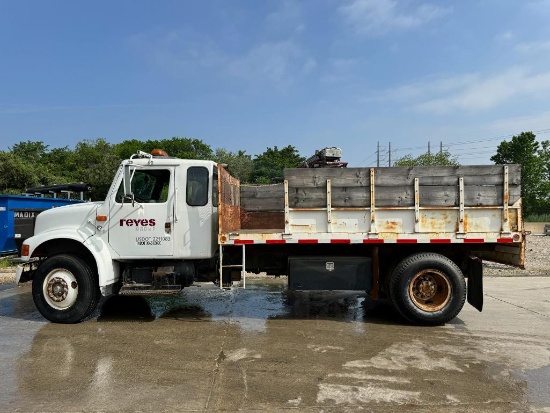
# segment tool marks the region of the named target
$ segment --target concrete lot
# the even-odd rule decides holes
[[[220,291],[208,285],[188,288],[179,296],[156,298],[116,297],[107,301],[91,319],[76,325],[58,325],[45,322],[34,308],[29,286],[8,288],[0,292],[0,412],[144,411],[240,411],[397,412],[403,411],[448,412],[473,412],[550,411],[550,278],[540,277],[518,278],[486,278],[485,310],[481,314],[468,305],[453,322],[443,327],[427,328],[405,325],[387,305],[374,305],[359,295],[339,293],[287,296],[281,283],[260,283],[244,290]]]

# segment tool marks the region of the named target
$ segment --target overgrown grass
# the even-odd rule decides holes
[[[0,258],[0,269],[9,268],[15,266],[15,265],[10,258]]]
[[[526,216],[524,219],[525,222],[546,222],[550,223],[550,214],[533,214]]]

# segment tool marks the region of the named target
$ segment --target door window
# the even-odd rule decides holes
[[[170,170],[160,169],[156,170],[148,169],[144,170],[136,169],[131,184],[133,194],[136,202],[141,203],[165,203],[168,198],[170,179]],[[118,189],[115,199],[116,203],[122,203],[124,196],[124,188],[122,182]]]

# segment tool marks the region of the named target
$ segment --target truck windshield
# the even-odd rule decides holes
[[[167,201],[168,197],[170,178],[170,171],[163,169],[154,170],[150,169],[145,170],[136,170],[131,183],[133,193],[136,201],[142,203],[163,203]],[[118,204],[123,202],[124,190],[122,182],[118,189],[115,200]]]

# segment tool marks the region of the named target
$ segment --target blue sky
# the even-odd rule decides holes
[[[127,139],[161,139],[175,136],[197,138],[215,148],[258,154],[273,146],[295,145],[304,157],[325,146],[339,146],[350,166],[368,166],[376,164],[377,141],[382,146],[381,161],[387,164],[390,141],[393,160],[408,153],[417,155],[430,149],[438,150],[441,143],[464,164],[486,164],[500,141],[530,129],[542,140],[550,136],[550,0],[437,0],[204,0],[150,1],[0,0],[0,151],[24,140],[41,140],[51,147],[73,146],[82,139],[104,138],[113,144]]]

